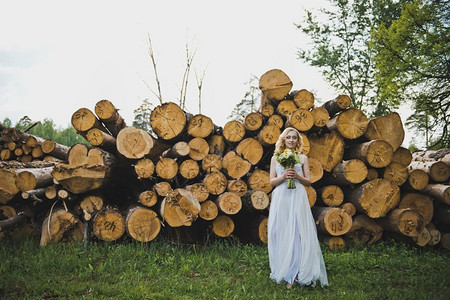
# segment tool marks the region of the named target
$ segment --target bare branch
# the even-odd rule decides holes
[[[186,43],[186,68],[183,76],[181,89],[180,94],[180,106],[183,110],[185,107],[186,96],[187,92],[188,80],[193,59],[196,53],[196,50],[191,56],[189,53],[189,46],[187,41]]]
[[[158,76],[157,70],[156,63],[152,46],[150,35],[148,33],[149,50],[149,54],[152,60],[156,80],[159,94],[158,98],[161,104],[163,103],[161,90],[160,86],[160,82]]]
[[[199,79],[196,70],[195,73],[197,85],[199,92],[198,104],[199,108],[199,114],[201,114],[201,93],[203,82],[205,76],[206,70],[206,68],[205,68],[200,79]]]

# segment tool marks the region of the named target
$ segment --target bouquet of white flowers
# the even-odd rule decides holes
[[[276,161],[280,163],[280,165],[287,169],[293,168],[296,163],[300,163],[300,159],[299,154],[289,149],[285,149],[283,152],[276,154]],[[295,183],[293,178],[288,178],[287,181],[287,187],[288,189],[292,189],[296,188]]]

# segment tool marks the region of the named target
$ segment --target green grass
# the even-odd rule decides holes
[[[47,298],[70,299],[220,299],[427,299],[450,299],[450,253],[440,248],[431,249],[418,249],[402,244],[386,241],[370,246],[334,252],[322,246],[325,262],[327,267],[330,286],[325,288],[317,288],[294,286],[293,290],[287,290],[283,284],[277,284],[269,279],[269,269],[266,245],[242,244],[234,240],[216,241],[208,245],[176,245],[159,239],[147,244],[131,243],[110,244],[104,243],[90,244],[86,247],[82,244],[60,244],[39,248],[35,240],[16,242],[5,240],[0,241],[0,299],[42,299]]]

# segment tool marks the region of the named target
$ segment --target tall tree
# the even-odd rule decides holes
[[[331,9],[321,9],[318,16],[306,10],[306,20],[300,24],[295,25],[310,38],[311,45],[309,49],[301,48],[298,53],[300,59],[311,65],[319,68],[326,80],[337,90],[341,93],[347,93],[352,100],[352,106],[370,112],[374,115],[383,114],[397,107],[399,103],[395,101],[385,102],[378,102],[377,95],[378,91],[374,77],[374,71],[372,58],[373,54],[370,45],[370,30],[381,21],[389,22],[398,15],[400,4],[405,1],[381,0],[330,0]]]
[[[375,74],[376,81],[380,88],[380,98],[386,101],[412,101],[414,113],[406,122],[408,126],[414,128],[419,132],[425,133],[427,147],[450,147],[450,141],[450,47],[450,8],[449,1],[427,0],[414,0],[413,2],[405,5],[401,12],[401,16],[390,24],[381,23],[372,33],[374,50],[376,51],[375,62],[376,70]]]
[[[152,133],[152,129],[150,125],[150,117],[152,110],[153,105],[147,97],[138,108],[134,110],[134,116],[135,116],[133,121],[132,126],[140,128],[150,133]]]

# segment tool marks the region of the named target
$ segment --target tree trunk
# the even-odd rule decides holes
[[[248,174],[251,168],[251,163],[246,160],[245,160],[238,155],[234,151],[230,151],[225,154],[225,155],[222,160],[222,166],[227,175],[234,179],[238,179]]]
[[[318,128],[322,128],[322,127],[326,126],[330,119],[330,117],[328,111],[323,107],[316,107],[311,110],[311,113],[313,117],[314,122],[314,126]]]
[[[100,130],[96,128],[93,128],[88,131],[86,135],[86,140],[93,146],[99,147],[100,148],[106,151],[111,152],[113,153],[117,151],[116,144],[116,139],[111,135]]]
[[[358,212],[365,214],[372,218],[384,217],[390,210],[397,206],[400,200],[400,190],[398,186],[385,179],[376,179],[358,186],[352,190],[344,190],[346,200],[354,204]]]
[[[340,251],[346,248],[346,243],[344,239],[342,237],[338,236],[333,236],[335,237],[327,237],[323,240],[326,244],[327,243],[329,249],[333,251]]]
[[[250,132],[255,132],[260,129],[263,123],[263,116],[258,112],[250,112],[245,116],[244,121],[243,123],[246,130]]]
[[[260,190],[249,190],[242,198],[242,202],[247,209],[247,210],[252,211],[262,211],[267,210],[270,204],[270,200],[268,194]]]
[[[179,167],[175,159],[169,158],[160,158],[156,165],[156,169],[155,170],[157,175],[161,178],[165,180],[172,180],[177,175]]]
[[[80,208],[81,208],[83,212],[83,216],[84,220],[88,221],[91,220],[92,216],[99,211],[103,209],[104,203],[103,198],[99,196],[93,195],[88,195],[82,198],[84,199],[80,202]]]
[[[44,187],[52,184],[53,180],[51,173],[53,171],[53,167],[47,167],[45,168],[34,168],[22,169],[16,170],[17,176],[15,180],[15,183],[19,191],[24,191],[35,190],[33,189]]]
[[[382,236],[383,232],[383,228],[374,220],[370,218],[365,215],[357,215],[353,220],[352,226],[345,236],[353,241],[357,245],[369,244],[370,245],[378,241]]]
[[[317,221],[316,220],[318,230],[320,233],[327,234],[334,236],[339,236],[344,234],[348,232],[352,225],[352,220],[351,216],[347,214],[344,210],[334,207],[319,207],[313,206],[312,210],[314,217]]]
[[[335,207],[340,206],[342,203],[344,199],[344,194],[342,190],[339,186],[335,185],[329,185],[322,187],[319,191],[319,195],[321,200],[326,206]]]
[[[382,168],[387,166],[391,163],[393,154],[393,150],[391,145],[387,142],[382,140],[373,140],[368,142],[367,142],[350,146],[346,149],[344,155],[344,159],[348,160],[351,159],[359,159],[371,166],[375,168]]]
[[[279,102],[276,109],[276,113],[282,117],[282,118],[286,119],[298,108],[293,100],[283,100]]]
[[[189,180],[194,179],[199,176],[200,172],[200,168],[198,163],[197,162],[197,161],[191,159],[187,159],[182,162],[179,167],[179,174],[185,179]]]
[[[433,150],[419,151],[412,153],[412,160],[417,161],[427,162],[430,161],[442,161],[448,165],[450,165],[450,148],[443,148],[445,149]]]
[[[208,141],[209,147],[209,153],[211,154],[215,154],[219,156],[222,156],[224,152],[226,147],[225,140],[223,135],[214,135],[210,137]]]
[[[201,114],[197,114],[192,117],[189,121],[187,127],[187,132],[191,137],[207,138],[217,130],[217,126],[213,124],[211,118]]]
[[[357,159],[350,159],[352,160],[347,160],[340,163],[332,170],[332,174],[336,181],[340,185],[348,185],[357,184],[363,182],[367,178],[368,170],[366,165],[361,160]]]
[[[280,115],[276,114],[273,115],[268,118],[268,119],[266,124],[275,126],[281,130],[283,128],[284,124],[285,123],[283,119]]]
[[[408,171],[407,166],[405,166],[399,163],[393,162],[392,162],[384,169],[383,178],[384,178],[390,181],[399,186],[403,185],[407,180],[408,178]]]
[[[167,222],[171,227],[190,226],[192,225],[192,222],[196,220],[201,209],[200,203],[198,201],[191,192],[184,189],[177,189],[167,194],[161,204],[160,214],[163,220]]]
[[[321,106],[323,107],[328,111],[330,118],[332,117],[339,112],[344,110],[348,108],[351,104],[351,100],[349,96],[345,95],[339,95],[338,97],[332,100],[326,102]]]
[[[253,138],[247,138],[240,141],[235,150],[238,155],[242,156],[242,157],[253,165],[255,165],[259,163],[262,158],[264,153],[262,145],[255,139]]]
[[[40,246],[44,246],[58,242],[63,241],[81,241],[83,238],[84,224],[77,219],[73,214],[65,210],[61,209],[57,209],[49,214],[43,223],[41,232]]]
[[[343,203],[340,207],[341,208],[345,211],[351,216],[353,217],[356,213],[356,207],[354,206],[355,205],[349,202],[345,202],[347,203]]]
[[[325,171],[330,172],[342,161],[344,153],[344,141],[337,133],[333,132],[319,137],[313,137],[309,138],[310,146],[309,157],[317,159],[322,165]]]
[[[163,152],[161,156],[163,157],[174,158],[179,158],[184,157],[188,155],[190,151],[190,147],[189,147],[187,142],[183,141],[181,141],[176,143],[171,147],[171,148]]]
[[[64,145],[59,144],[55,142],[52,140],[46,140],[41,144],[42,151],[46,154],[57,158],[63,160],[67,160],[67,158],[68,152],[70,148]]]
[[[302,108],[308,110],[314,107],[314,103],[315,99],[314,94],[305,89],[302,89],[300,90],[293,91],[289,93],[289,98],[292,99],[298,108]]]
[[[258,134],[257,136],[257,140],[265,147],[269,147],[270,146],[275,145],[276,142],[281,133],[281,130],[275,125],[265,125]]]
[[[234,215],[238,213],[241,209],[242,208],[242,204],[241,197],[240,198],[237,194],[230,192],[225,192],[221,194],[220,194],[216,200],[215,202],[220,212],[224,213],[228,215]]]
[[[13,170],[4,169],[0,169],[0,204],[7,204],[19,191],[15,183],[17,176],[16,172]]]
[[[315,204],[317,200],[317,193],[314,187],[312,186],[305,186],[306,191],[310,207],[313,207]]]
[[[411,189],[420,191],[426,188],[429,182],[429,177],[427,173],[423,170],[417,169],[413,170],[409,168],[408,169],[408,174],[409,172],[408,178],[406,182],[408,187],[412,188]]]
[[[248,186],[250,190],[260,190],[266,193],[270,193],[271,192],[273,187],[270,183],[270,176],[269,172],[261,169],[257,169],[251,173],[248,179]]]
[[[323,176],[323,168],[321,163],[317,159],[310,157],[308,160],[309,164],[309,168],[311,177],[311,183],[314,183],[320,180]]]
[[[272,69],[263,74],[260,78],[259,83],[259,87],[263,95],[267,98],[271,100],[279,101],[286,97],[289,93],[293,85],[293,84],[289,77],[282,71],[278,69]]]
[[[236,193],[238,196],[242,197],[247,193],[248,189],[247,183],[245,181],[238,179],[234,180],[229,180],[227,186],[227,191]]]
[[[422,217],[425,225],[430,224],[433,217],[434,213],[433,199],[426,195],[418,193],[406,193],[401,199],[398,208],[410,208],[416,210]]]
[[[244,138],[245,134],[246,133],[244,124],[242,122],[235,120],[231,120],[233,121],[228,121],[225,125],[223,129],[223,135],[224,139],[230,143],[235,143],[240,141]]]
[[[95,112],[98,117],[103,123],[109,131],[113,137],[117,137],[118,133],[127,126],[124,120],[120,115],[118,111],[110,101],[105,99],[106,100],[101,100],[96,103],[95,108]]]
[[[203,182],[206,188],[210,193],[214,195],[219,195],[226,191],[227,185],[227,180],[225,175],[221,172],[214,172],[207,174],[204,179]]]
[[[305,132],[309,130],[313,127],[314,123],[314,118],[312,114],[309,110],[299,108],[295,110],[289,116],[286,122],[286,127],[290,126],[295,128],[299,131],[301,132]]]
[[[213,233],[218,236],[221,237],[229,237],[234,230],[234,226],[235,228],[234,222],[229,216],[225,215],[218,215],[213,221]]]
[[[147,132],[142,129],[134,127],[124,127],[118,134],[116,139],[117,151],[122,155],[127,158],[132,159],[141,159],[151,151],[154,146],[154,140]]]
[[[172,102],[166,102],[156,107],[151,113],[150,120],[150,124],[152,128],[154,133],[160,138],[167,141],[176,139],[180,138],[185,130],[186,125],[187,121],[187,117],[184,111],[176,104]]]
[[[205,201],[209,198],[210,193],[203,183],[198,182],[191,185],[189,185],[185,187],[186,189],[187,190],[193,193],[194,197],[201,203]]]
[[[393,153],[392,160],[391,162],[400,164],[407,167],[411,162],[412,160],[412,154],[410,150],[406,148],[402,147],[398,147]]]
[[[147,207],[153,207],[157,202],[157,193],[151,190],[145,190],[139,194],[139,198],[138,202],[144,206]]]
[[[331,131],[336,131],[343,137],[347,139],[355,139],[361,137],[366,131],[369,121],[367,117],[362,110],[354,108],[348,108],[335,116],[331,118],[327,124],[327,128]]]
[[[155,171],[155,166],[151,159],[145,158],[141,158],[143,159],[138,160],[136,164],[134,166],[134,170],[136,174],[138,179],[144,179],[151,178],[153,175]]]
[[[115,210],[109,209],[97,213],[94,218],[93,223],[93,231],[96,237],[100,240],[108,242],[114,241],[119,239],[124,234],[125,230],[125,220],[121,213]]]
[[[208,200],[201,203],[201,209],[199,213],[200,218],[204,220],[209,221],[214,220],[218,215],[218,208],[216,204],[212,201],[210,200]]]
[[[269,103],[266,103],[261,105],[259,111],[264,117],[268,118],[274,115],[275,109],[273,105]]]
[[[423,229],[425,225],[424,221],[421,215],[416,211],[412,209],[408,208],[397,208],[392,210],[391,210],[387,216],[379,219],[379,223],[384,229],[392,232],[396,232],[411,237],[417,236]]]
[[[189,156],[192,159],[197,161],[201,161],[202,160],[208,155],[209,151],[209,145],[205,139],[201,138],[194,138],[188,142],[188,145],[190,149]]]
[[[137,206],[128,211],[125,221],[125,227],[128,234],[130,236],[135,240],[142,242],[147,242],[151,241],[156,238],[160,231],[161,227],[161,223],[157,215],[153,210]]]
[[[202,170],[207,173],[216,172],[220,171],[222,168],[222,157],[216,154],[208,154],[203,159],[201,165]]]
[[[429,176],[431,180],[437,183],[442,183],[447,181],[450,177],[450,166],[449,166],[445,163],[441,161],[432,162],[428,162],[412,161],[408,167],[410,170],[414,170],[419,169],[425,171]]]
[[[379,176],[377,169],[371,168],[369,168],[367,173],[366,180],[369,181],[373,180],[378,178]]]
[[[387,115],[378,117],[371,119],[368,125],[365,133],[365,137],[370,140],[383,140],[387,142],[392,146],[392,150],[395,151],[400,147],[403,142],[405,134],[402,122],[399,113],[393,112]]]
[[[168,193],[170,193],[172,190],[171,184],[165,181],[161,181],[163,182],[156,183],[153,187],[153,190],[157,195],[162,197],[166,197]]]
[[[96,128],[107,133],[109,133],[108,131],[92,111],[87,108],[81,108],[72,114],[71,123],[74,128],[78,133],[84,137],[86,136],[86,132],[93,128]]]
[[[450,185],[438,184],[429,184],[420,192],[422,192],[432,197],[436,200],[445,204],[450,205]]]

